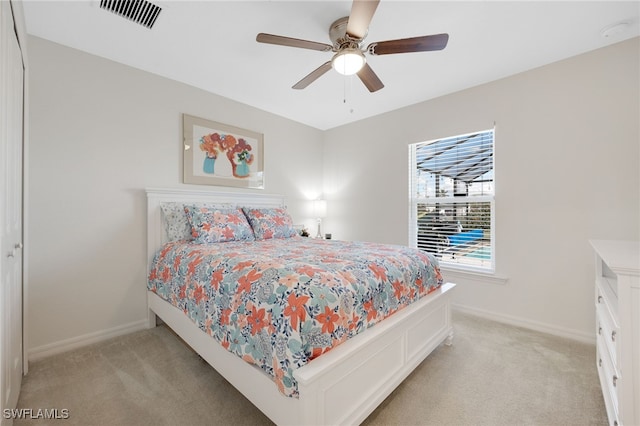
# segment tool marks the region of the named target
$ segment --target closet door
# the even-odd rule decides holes
[[[0,1],[0,166],[0,223],[1,227],[0,236],[1,251],[0,256],[0,342],[1,346],[0,353],[0,403],[3,415],[5,409],[15,408],[18,399],[22,375],[22,299],[22,280],[23,262],[22,257],[23,223],[23,122],[24,70],[21,51],[15,33],[11,3],[7,1]],[[11,419],[5,419],[4,414],[0,420],[3,425],[12,423]]]

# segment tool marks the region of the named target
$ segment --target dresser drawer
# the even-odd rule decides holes
[[[607,292],[602,290],[599,284],[596,287],[596,325],[597,339],[605,345],[614,366],[619,369],[619,327],[616,318],[613,313]]]
[[[618,399],[619,377],[617,372],[611,361],[607,350],[602,339],[598,339],[597,344],[597,368],[609,421],[610,426],[619,426],[618,415],[619,410],[618,403]]]

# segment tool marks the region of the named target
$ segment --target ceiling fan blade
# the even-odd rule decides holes
[[[373,55],[378,55],[417,52],[442,50],[447,46],[449,35],[445,33],[440,34],[402,39],[377,42],[372,43],[367,47],[367,51]]]
[[[357,74],[360,79],[370,92],[375,92],[383,88],[384,85],[369,65],[365,64],[364,66]]]
[[[306,76],[291,88],[299,90],[306,88],[310,84],[330,70],[332,66],[330,60],[316,69]]]
[[[361,40],[366,36],[370,23],[379,3],[379,0],[354,0],[348,21],[346,31],[347,35],[355,39]]]
[[[334,47],[328,44],[310,41],[287,37],[263,33],[259,33],[256,38],[257,43],[258,42],[292,47],[323,51],[331,51]]]

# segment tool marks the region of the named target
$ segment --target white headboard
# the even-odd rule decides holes
[[[192,202],[227,203],[241,207],[245,206],[256,207],[286,207],[285,200],[283,195],[241,192],[217,192],[202,190],[147,188],[147,253],[148,267],[155,253],[165,243],[166,239],[160,205],[166,202],[182,202],[187,203]]]

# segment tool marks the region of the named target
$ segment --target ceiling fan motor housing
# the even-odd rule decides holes
[[[347,25],[350,17],[344,17],[337,20],[332,23],[329,29],[329,36],[332,43],[334,47],[334,51],[338,51],[343,48],[350,47],[360,48],[360,44],[366,35],[361,39],[355,39],[351,37],[346,34]]]

